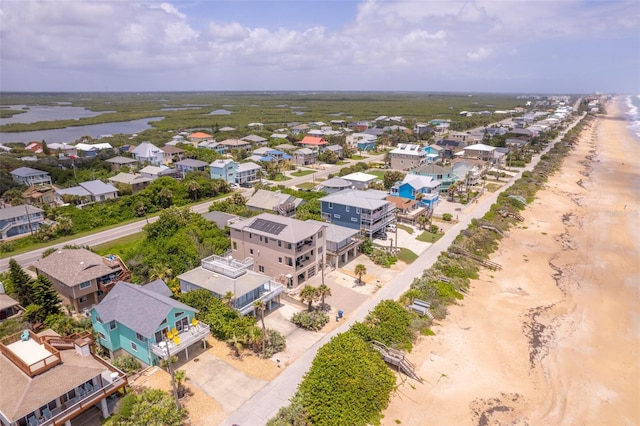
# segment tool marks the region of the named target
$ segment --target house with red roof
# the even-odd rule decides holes
[[[321,137],[305,136],[298,144],[304,147],[309,148],[313,148],[317,150],[322,146],[327,145],[328,145],[328,142]]]

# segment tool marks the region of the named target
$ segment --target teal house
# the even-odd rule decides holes
[[[170,356],[177,356],[184,351],[188,360],[188,348],[195,343],[203,342],[210,333],[209,326],[194,319],[197,310],[173,299],[171,292],[163,281],[157,280],[146,285],[142,286],[120,281],[115,286],[104,299],[90,310],[91,321],[99,344],[108,351],[112,357],[129,354],[135,357],[146,365],[157,365],[160,359],[166,359]]]
[[[434,163],[424,165],[412,171],[411,173],[417,175],[429,177],[440,182],[439,190],[441,193],[445,193],[449,190],[447,189],[458,180],[458,176],[453,172],[451,168],[442,167]]]

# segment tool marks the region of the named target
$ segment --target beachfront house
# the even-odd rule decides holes
[[[222,299],[229,294],[233,294],[233,307],[242,315],[252,314],[255,309],[253,303],[258,300],[265,302],[267,310],[271,310],[273,302],[279,303],[279,297],[284,291],[284,285],[273,280],[265,274],[253,271],[254,261],[251,257],[241,260],[213,255],[202,260],[200,266],[178,276],[182,293],[195,290],[204,289],[212,293],[215,297]]]
[[[360,231],[371,239],[376,234],[383,233],[387,226],[395,222],[395,205],[385,199],[388,194],[384,191],[372,190],[363,191],[352,189],[346,189],[320,198],[322,217],[328,222]]]
[[[71,425],[72,420],[88,410],[98,408],[103,418],[107,418],[110,414],[106,399],[128,386],[127,375],[108,362],[91,352],[92,336],[88,333],[77,335],[67,338],[61,336],[49,329],[37,334],[30,330],[25,330],[0,339],[0,424],[4,426],[40,426]]]
[[[391,195],[411,200],[417,200],[420,205],[435,209],[439,200],[439,189],[441,182],[429,176],[425,176],[413,174],[407,174],[402,181],[396,182],[392,187],[390,191]]]
[[[344,180],[350,182],[352,188],[362,190],[368,189],[370,185],[379,179],[378,176],[366,173],[360,172],[356,172],[340,177]]]
[[[243,261],[249,257],[253,258],[253,267],[255,271],[274,277],[279,282],[283,282],[289,287],[295,287],[306,281],[321,271],[321,266],[325,260],[325,225],[309,221],[304,221],[268,213],[264,213],[229,225],[231,232],[230,237],[232,246],[231,255],[234,259]]]
[[[205,340],[210,334],[209,326],[194,319],[197,310],[173,299],[171,291],[163,281],[159,280],[145,285],[137,285],[122,281],[118,282],[110,293],[97,305],[89,311],[94,330],[98,335],[98,343],[114,357],[123,354],[132,355],[146,365],[157,365],[160,359],[165,360],[170,356],[175,356],[184,351],[187,359],[189,346],[201,342],[206,345]]]

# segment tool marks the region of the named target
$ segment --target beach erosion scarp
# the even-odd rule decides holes
[[[608,106],[607,116],[599,117],[582,132],[579,142],[564,161],[562,169],[551,177],[534,202],[523,211],[524,222],[511,229],[490,259],[504,266],[501,271],[483,271],[461,303],[450,307],[448,317],[433,329],[437,336],[420,338],[409,357],[417,365],[423,384],[405,381],[399,387],[384,415],[383,424],[419,425],[424,423],[470,425],[509,424],[604,424],[629,425],[640,424],[640,305],[640,216],[638,202],[640,183],[640,144],[624,119],[626,106],[623,98],[618,98]]]

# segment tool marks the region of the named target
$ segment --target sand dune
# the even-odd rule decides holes
[[[449,316],[434,329],[438,335],[421,339],[409,357],[417,363],[424,384],[404,380],[385,412],[384,424],[424,425],[640,425],[640,213],[638,199],[640,192],[640,143],[629,135],[618,101],[609,106],[609,113],[583,132],[579,143],[564,163],[562,170],[551,178],[534,203],[524,211],[525,221],[509,232],[491,259],[504,267],[501,271],[485,271],[472,285],[470,293],[461,304],[450,308]]]

